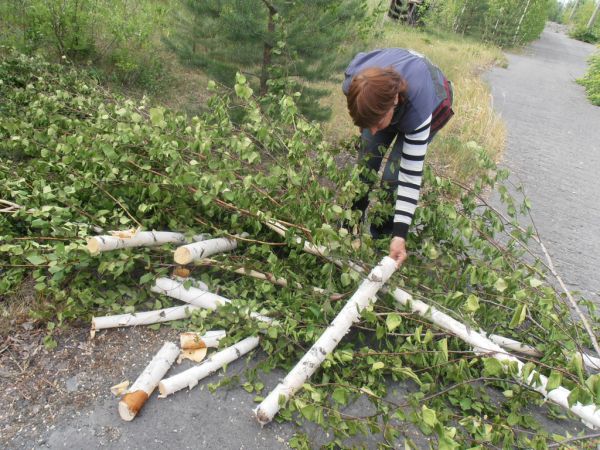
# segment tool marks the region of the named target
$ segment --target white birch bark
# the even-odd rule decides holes
[[[513,45],[517,45],[516,44],[523,20],[526,15],[530,5],[530,0],[528,0],[521,16],[516,30],[514,36],[513,41]]]
[[[600,2],[597,2],[594,11],[591,16],[587,24],[587,29],[591,31],[593,28],[598,16],[599,16],[600,12]]]
[[[497,344],[503,348],[507,350],[513,351],[521,354],[530,356],[535,357],[540,357],[543,355],[541,351],[531,346],[527,345],[515,340],[501,336],[493,334],[488,334],[481,330],[479,332],[484,336],[488,338],[493,342]]]
[[[91,337],[93,338],[96,331],[111,328],[145,325],[183,319],[189,317],[194,309],[199,309],[199,306],[189,305],[184,305],[152,311],[97,317],[92,317]]]
[[[519,369],[515,378],[519,381],[525,383],[548,399],[579,416],[586,426],[600,427],[600,412],[594,404],[584,406],[579,402],[570,407],[567,401],[571,391],[561,386],[550,391],[545,390],[549,379],[535,370],[525,379],[522,374],[524,365],[521,361],[481,334],[475,331],[435,308],[421,301],[414,299],[407,293],[398,288],[391,293],[399,303],[410,308],[414,312],[461,339],[472,346],[476,352],[484,354],[488,357],[492,357],[502,362],[505,361],[515,363]],[[539,376],[540,384],[535,386],[534,377]]]
[[[218,238],[214,239],[210,239],[181,246],[177,248],[174,254],[174,259],[177,264],[187,264],[210,256],[214,254],[226,252],[234,250],[237,246],[237,242],[235,239],[223,238]]]
[[[212,330],[214,331],[209,331],[204,334],[196,332],[187,332],[180,334],[180,349],[195,349],[217,347],[221,339],[226,336],[225,330]]]
[[[155,281],[155,285],[150,289],[154,292],[164,294],[168,296],[190,304],[209,309],[216,309],[217,307],[230,302],[228,299],[201,289],[192,286],[187,289],[184,286],[182,282],[168,278],[160,278]]]
[[[145,232],[139,232],[127,238],[107,235],[90,237],[87,241],[87,249],[92,254],[124,248],[156,246],[168,243],[185,243],[185,236],[180,233],[155,231],[147,231]]]
[[[331,353],[351,327],[353,323],[357,322],[363,309],[376,299],[376,294],[390,277],[396,269],[396,261],[388,257],[384,257],[382,261],[376,266],[362,283],[340,312],[311,348],[288,374],[284,379],[263,401],[255,410],[255,416],[262,426],[270,422],[280,409],[279,401],[282,395],[287,401],[319,367],[327,355]]]
[[[237,359],[257,347],[259,342],[259,337],[249,337],[227,348],[212,355],[200,364],[169,378],[161,380],[159,384],[159,389],[160,393],[159,398],[163,398],[187,387],[190,389],[197,385],[200,380],[209,376],[227,364]]]
[[[130,388],[120,401],[118,408],[120,416],[123,420],[130,421],[134,418],[157,386],[159,382],[169,369],[176,359],[179,354],[179,349],[173,342],[166,342],[160,350]]]

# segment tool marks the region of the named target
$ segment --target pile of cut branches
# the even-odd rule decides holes
[[[223,349],[252,336],[268,356],[259,367],[290,369],[322,335],[387,251],[389,240],[374,240],[360,229],[359,213],[349,209],[353,199],[367,190],[354,166],[340,167],[335,160],[349,148],[327,145],[318,126],[298,116],[293,95],[256,100],[241,74],[231,97],[220,91],[210,101],[210,114],[190,119],[159,107],[111,96],[86,77],[65,66],[56,66],[6,50],[0,66],[0,296],[8,297],[32,278],[39,301],[32,314],[49,325],[48,346],[53,346],[51,330],[65,321],[180,307],[178,300],[151,292],[154,285],[171,276],[174,268],[186,263],[190,273],[181,290],[205,283],[205,290],[228,300],[213,310],[198,306],[168,324],[203,335],[212,330],[226,330],[218,345]],[[342,339],[298,392],[290,388],[278,416],[285,420],[303,417],[333,431],[333,445],[356,433],[382,431],[382,444],[392,446],[403,432],[397,421],[411,421],[447,448],[463,446],[543,447],[571,436],[550,435],[529,415],[527,406],[544,401],[541,391],[582,417],[600,403],[600,377],[594,373],[595,360],[586,356],[595,346],[597,324],[592,303],[578,299],[592,314],[586,323],[571,314],[571,296],[556,290],[550,262],[537,258],[529,246],[539,241],[533,228],[518,225],[518,215],[529,213],[528,201],[516,202],[500,187],[507,213],[490,208],[482,194],[507,176],[495,167],[476,143],[465,143],[481,154],[482,177],[470,188],[426,171],[424,193],[408,241],[411,256],[403,268],[391,277],[376,303],[366,303],[351,339]],[[115,244],[118,250],[90,254],[86,238],[128,228],[132,231],[111,237],[125,242],[153,230],[176,233],[167,244],[145,247]],[[204,233],[237,243],[233,249],[198,259],[199,252],[172,249]],[[415,390],[406,404],[392,404],[386,397],[388,379],[413,381]],[[338,410],[362,395],[371,400],[375,413],[365,417],[349,417]],[[385,202],[374,202],[372,222],[390,213]],[[505,397],[500,407],[481,385],[499,388]],[[260,391],[264,386],[249,374],[248,389]],[[276,325],[253,318],[267,315]],[[268,403],[279,407],[280,387],[274,400]],[[551,415],[562,416],[558,409],[548,406]],[[376,190],[373,200],[385,195]]]

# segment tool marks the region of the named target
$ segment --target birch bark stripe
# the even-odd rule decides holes
[[[594,404],[584,406],[579,402],[570,407],[568,401],[571,391],[561,386],[548,392],[546,388],[548,381],[546,377],[533,370],[526,380],[522,374],[524,365],[521,361],[481,334],[468,328],[464,325],[433,307],[421,301],[414,299],[407,293],[398,288],[391,293],[399,303],[409,307],[412,311],[429,320],[438,326],[453,334],[472,346],[477,352],[486,353],[488,357],[492,357],[500,361],[509,361],[517,364],[518,370],[516,378],[555,403],[569,410],[580,417],[586,426],[600,427],[600,412]],[[538,375],[541,384],[535,386],[533,381]]]
[[[154,231],[139,232],[129,238],[122,238],[114,236],[105,235],[92,237],[87,240],[87,245],[88,251],[92,254],[124,248],[148,246],[156,246],[168,243],[185,243],[185,237],[182,233]]]
[[[323,333],[312,347],[288,374],[285,378],[263,401],[255,410],[256,419],[263,425],[270,422],[280,409],[279,399],[282,395],[287,401],[319,367],[327,355],[331,353],[353,324],[359,320],[361,312],[371,301],[375,300],[377,292],[396,270],[396,262],[389,257],[385,257],[369,274],[330,325]]]
[[[181,246],[177,248],[174,254],[174,259],[177,264],[188,264],[194,261],[202,259],[217,253],[221,253],[234,250],[237,246],[237,242],[235,239],[221,238],[215,238]]]
[[[179,354],[179,349],[173,342],[166,342],[128,391],[120,400],[118,408],[120,416],[123,420],[130,421],[134,418],[157,386],[159,382],[169,369]]]
[[[163,398],[187,387],[190,389],[197,385],[200,380],[209,376],[227,364],[239,358],[258,346],[259,341],[259,337],[249,337],[223,350],[212,355],[198,366],[189,369],[171,377],[160,381],[159,386],[160,395],[159,398]]]

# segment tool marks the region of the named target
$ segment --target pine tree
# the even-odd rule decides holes
[[[317,100],[328,92],[310,85],[306,82],[330,80],[340,72],[347,63],[368,13],[366,0],[312,0],[308,2],[292,0],[183,0],[184,9],[176,19],[172,36],[165,39],[168,46],[188,65],[202,69],[209,77],[229,86],[234,84],[236,71],[242,71],[258,89],[260,95],[282,84],[272,82],[278,80],[287,80],[287,86],[303,92],[299,104],[303,112],[315,118],[324,119],[330,113],[318,105]]]

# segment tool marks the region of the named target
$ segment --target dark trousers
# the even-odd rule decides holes
[[[398,184],[398,176],[404,139],[404,134],[398,132],[391,126],[373,135],[368,128],[363,129],[361,135],[361,147],[359,151],[358,163],[377,173],[380,169],[385,154],[393,141],[393,146],[382,175],[381,182],[386,192],[386,200],[393,202],[395,198]],[[370,232],[374,238],[391,234],[393,230],[393,214],[380,225],[371,224]],[[368,193],[354,201],[353,209],[357,209],[364,213],[368,205]],[[370,186],[374,184],[372,171],[368,171],[361,176],[361,181]],[[431,142],[438,130],[431,132],[427,142]]]

